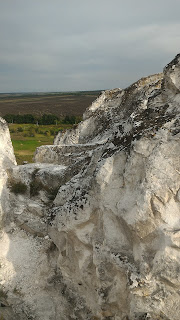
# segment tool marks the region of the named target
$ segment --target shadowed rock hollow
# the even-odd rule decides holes
[[[163,73],[143,78],[124,90],[118,89],[105,91],[85,112],[83,121],[75,128],[63,134],[59,133],[52,146],[43,146],[38,148],[35,155],[35,163],[21,166],[16,166],[10,141],[1,134],[1,147],[4,151],[8,142],[8,162],[6,150],[1,153],[1,169],[4,175],[1,181],[2,188],[1,192],[2,220],[0,247],[0,315],[3,314],[6,320],[14,319],[59,320],[75,319],[80,320],[179,320],[180,310],[180,150],[179,142],[180,134],[180,54],[165,67]],[[1,133],[6,125],[2,119]]]

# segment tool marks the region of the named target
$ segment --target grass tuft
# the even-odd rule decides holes
[[[26,193],[27,189],[27,185],[21,182],[22,181],[16,182],[11,181],[9,184],[9,187],[11,191],[12,192],[16,194],[22,194]]]

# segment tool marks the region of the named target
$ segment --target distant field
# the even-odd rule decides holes
[[[74,116],[80,119],[86,108],[100,95],[101,91],[85,91],[87,92],[45,93],[24,93],[0,94],[0,116],[4,116],[8,114],[21,115],[30,114],[37,117],[41,117],[45,114],[52,114],[57,116],[61,119],[66,116]],[[36,148],[42,145],[46,145],[53,144],[54,138],[58,131],[67,129],[73,126],[70,124],[47,125],[21,124],[10,123],[9,125],[12,142],[14,149],[17,162],[21,164],[25,161],[32,162],[34,153]],[[62,121],[57,122],[62,124]]]
[[[24,161],[33,162],[33,156],[36,149],[38,147],[42,145],[48,145],[53,144],[53,142],[54,138],[57,133],[57,132],[72,128],[72,125],[60,125],[58,126],[54,125],[50,125],[42,126],[44,125],[39,126],[31,124],[9,124],[9,126],[11,137],[12,143],[13,145],[16,158],[18,164],[22,164],[23,162]]]
[[[87,91],[85,92],[80,92],[58,93],[37,93],[29,94],[31,93],[23,94],[0,94],[0,116],[4,117],[3,116],[7,114],[26,114],[30,113],[37,116],[41,116],[44,114],[53,114],[59,117],[63,117],[67,115],[72,116],[82,116],[86,108],[100,95],[101,91]]]

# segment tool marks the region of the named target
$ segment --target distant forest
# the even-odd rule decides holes
[[[68,116],[68,115],[63,118],[60,119],[58,116],[51,114],[44,114],[40,117],[35,116],[31,114],[18,115],[12,114],[6,114],[4,117],[4,118],[8,123],[25,124],[33,124],[44,125],[61,124],[75,124],[81,121],[81,117],[73,116]]]

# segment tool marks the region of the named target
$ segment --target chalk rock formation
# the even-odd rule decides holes
[[[22,166],[9,166],[8,172],[9,202],[4,205],[6,216],[1,238],[1,280],[7,303],[12,306],[19,319],[54,320],[67,320],[71,319],[84,320],[146,320],[179,320],[180,310],[180,150],[179,146],[180,130],[179,112],[180,108],[180,54],[171,63],[166,66],[163,73],[143,78],[124,90],[118,89],[106,91],[86,110],[83,121],[75,128],[56,137],[54,145],[38,147],[35,156],[35,163]]]
[[[5,193],[5,186],[7,178],[6,168],[13,165],[14,164],[16,164],[15,158],[13,150],[11,141],[8,127],[4,119],[0,118],[0,169],[1,167],[0,176],[0,200],[1,198],[0,205],[0,225],[2,222],[2,216],[3,212],[2,209],[2,205],[6,198]]]
[[[8,178],[6,170],[8,167],[16,164],[16,162],[13,150],[11,141],[8,127],[5,121],[1,117],[0,120],[0,244],[1,243],[3,231],[1,230],[3,229],[4,215],[5,213],[3,209],[8,207],[9,197],[9,193],[8,189],[6,185],[7,179]],[[16,320],[15,316],[12,309],[11,308],[7,303],[6,299],[6,294],[3,290],[2,282],[2,274],[1,270],[5,267],[2,263],[2,259],[1,258],[0,264],[0,318],[3,319],[1,314],[6,315],[6,318],[10,320],[14,317],[15,320]],[[5,248],[0,245],[0,257],[2,257]],[[4,311],[4,307],[6,306],[5,310]]]
[[[1,167],[0,174],[0,229],[2,228],[3,218],[3,208],[7,206],[8,198],[8,193],[6,185],[7,178],[7,174],[6,170],[7,168],[12,166],[12,165],[16,164],[16,162],[10,137],[9,130],[7,125],[4,119],[0,118],[0,169]]]

